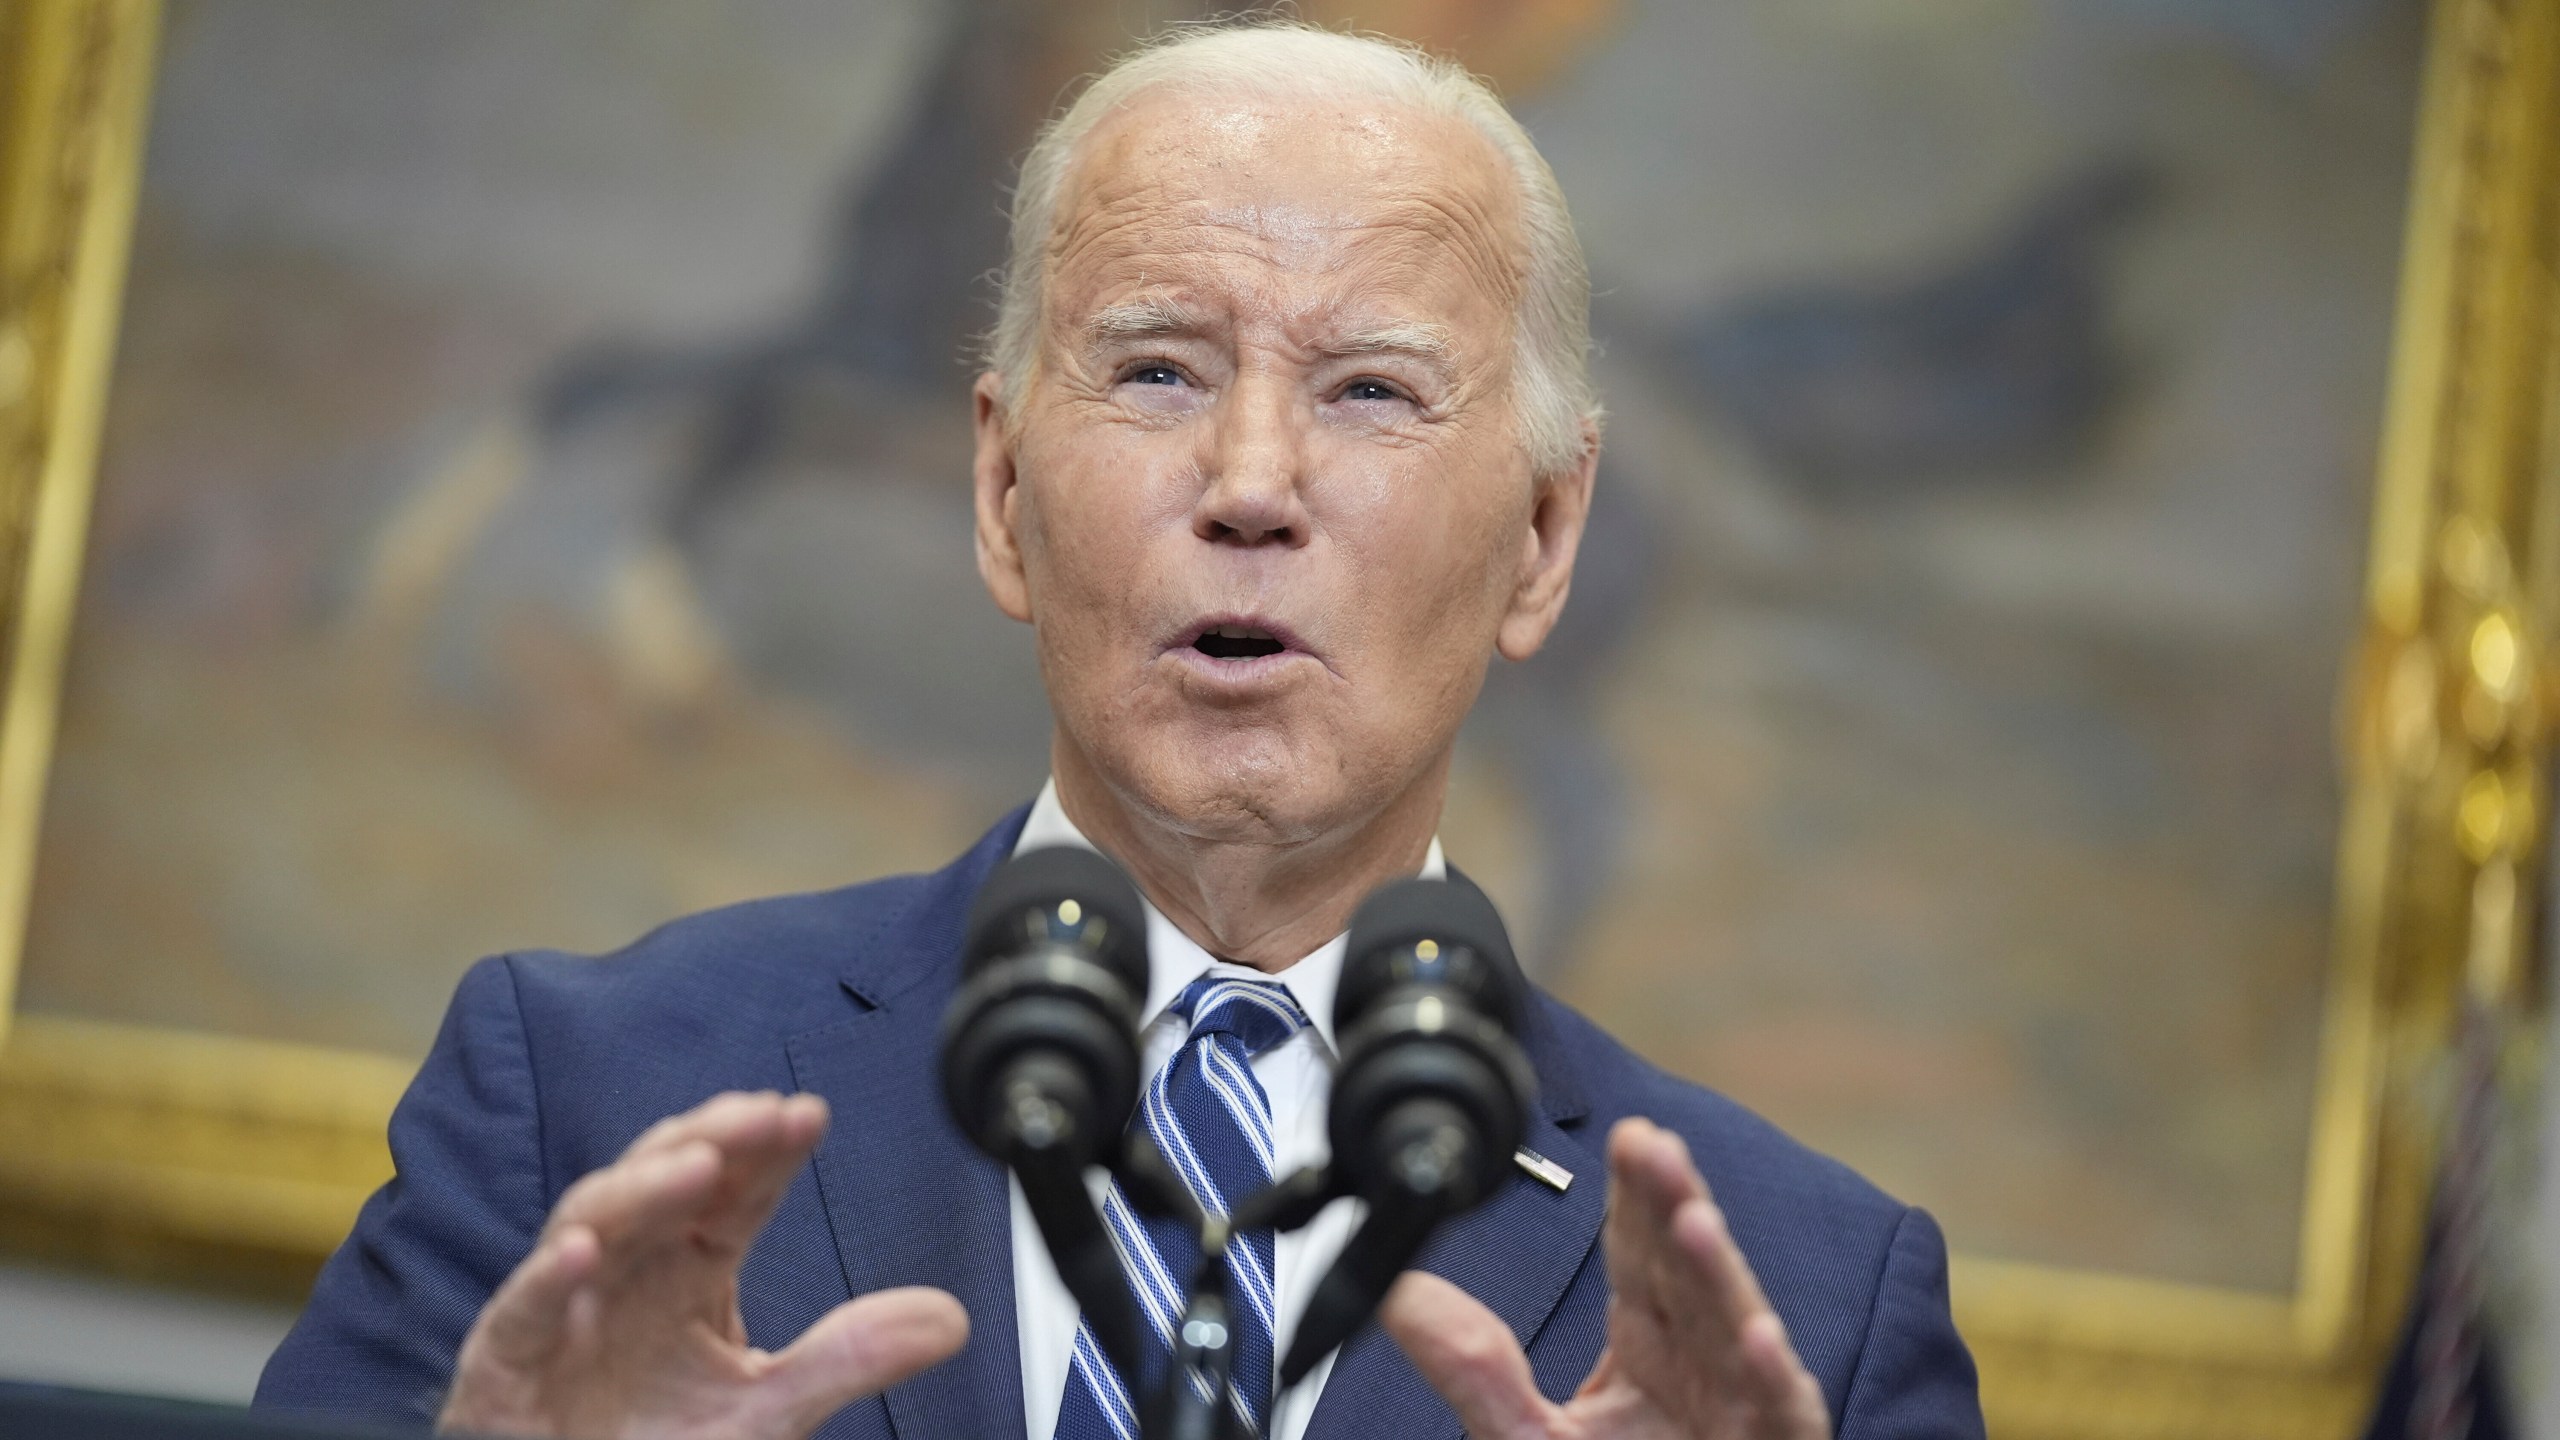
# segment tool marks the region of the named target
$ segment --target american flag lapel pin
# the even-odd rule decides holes
[[[1524,1146],[1515,1150],[1515,1162],[1530,1176],[1560,1193],[1567,1192],[1574,1179],[1573,1173],[1554,1161]]]

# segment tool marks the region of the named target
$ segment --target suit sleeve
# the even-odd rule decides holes
[[[1838,1440],[1980,1440],[1984,1433],[1974,1364],[1953,1323],[1948,1292],[1946,1251],[1940,1230],[1926,1211],[1906,1209],[1887,1251],[1862,1346],[1837,1427]]]
[[[480,962],[462,980],[429,1056],[392,1116],[388,1133],[396,1174],[365,1203],[351,1233],[323,1268],[306,1308],[263,1371],[254,1402],[261,1407],[331,1412],[402,1421],[430,1420],[439,1412],[461,1341],[490,1294],[532,1248],[548,1207],[534,1077],[511,966],[504,958]]]

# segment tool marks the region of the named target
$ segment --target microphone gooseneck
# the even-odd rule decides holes
[[[1354,916],[1335,1009],[1342,1056],[1327,1116],[1335,1184],[1368,1202],[1371,1212],[1311,1297],[1278,1373],[1282,1386],[1296,1383],[1363,1324],[1437,1225],[1489,1197],[1510,1171],[1535,1091],[1534,1076],[1515,1039],[1527,992],[1500,918],[1482,892],[1466,881],[1415,879],[1374,892]]]
[[[1139,1331],[1134,1299],[1084,1179],[1086,1167],[1114,1160],[1136,1102],[1141,1072],[1136,1023],[1148,980],[1145,910],[1134,885],[1108,859],[1079,847],[1050,847],[1023,852],[995,870],[979,893],[964,934],[961,987],[944,1015],[940,1074],[948,1112],[971,1143],[1011,1168],[1069,1292],[1078,1300],[1105,1352],[1126,1375],[1139,1373]]]

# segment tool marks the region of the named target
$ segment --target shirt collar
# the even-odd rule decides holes
[[[1151,970],[1140,1027],[1152,1024],[1194,979],[1209,973],[1280,982],[1310,1019],[1327,1052],[1338,1053],[1334,1032],[1334,1001],[1347,948],[1347,935],[1342,933],[1275,975],[1213,957],[1142,897],[1147,913]],[[1023,826],[1014,853],[1062,844],[1100,852],[1064,813],[1053,778],[1044,785]],[[1445,879],[1446,866],[1440,841],[1435,834],[1418,875],[1423,878]]]

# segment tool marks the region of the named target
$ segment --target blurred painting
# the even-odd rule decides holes
[[[1611,440],[1571,607],[1546,653],[1493,674],[1465,740],[1444,840],[1502,902],[1540,978],[1660,1064],[1721,1088],[1941,1217],[1959,1250],[2275,1291],[2292,1283],[2339,810],[2331,717],[2356,617],[2421,41],[2409,0],[1410,0],[1304,9],[1456,52],[1511,95],[1569,192],[1591,256]],[[1040,785],[1049,724],[1028,638],[983,597],[969,551],[967,390],[1011,161],[1075,75],[1186,7],[1098,0],[572,0],[347,6],[324,0],[173,2],[22,986],[25,1009],[418,1055],[464,965],[520,946],[604,951],[686,910],[940,864]]]

